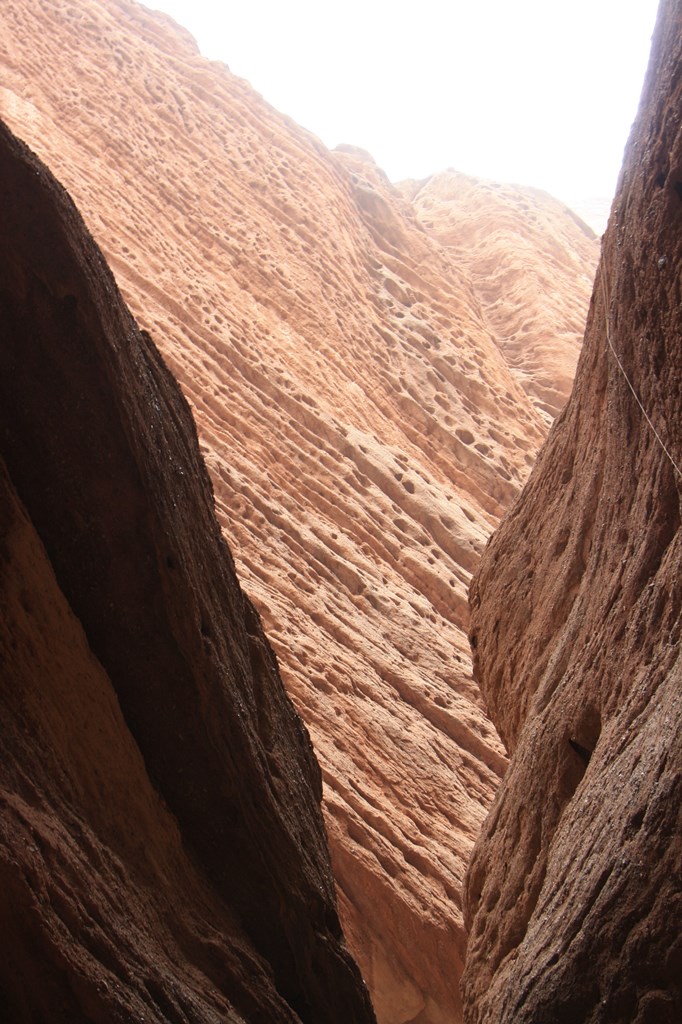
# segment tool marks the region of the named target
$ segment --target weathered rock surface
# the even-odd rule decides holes
[[[467,269],[486,320],[521,387],[550,423],[561,410],[570,392],[583,334],[598,252],[595,233],[563,204],[541,190],[482,180],[449,170],[421,182],[411,181],[400,184],[401,191],[409,196],[422,226],[451,250],[459,265]]]
[[[307,733],[286,695],[257,614],[241,591],[214,513],[212,494],[188,406],[156,350],[122,303],[112,276],[69,199],[48,172],[1,126],[0,137],[0,639],[0,1017],[9,1023],[143,1021],[373,1021],[368,994],[341,938],[321,810],[321,779]]]
[[[126,0],[4,0],[0,8],[0,111],[58,173],[84,212],[139,320],[150,329],[193,406],[226,537],[235,550],[240,577],[259,610],[279,658],[285,683],[309,728],[323,769],[328,830],[344,925],[383,1023],[457,1021],[461,1015],[457,984],[465,945],[460,893],[469,854],[506,762],[469,671],[467,586],[486,538],[523,483],[547,427],[510,368],[467,265],[425,230],[412,207],[364,153],[348,148],[330,155],[317,140],[272,109],[223,66],[202,60],[191,40],[168,20]]]
[[[523,494],[488,547],[472,588],[472,637],[476,670],[493,718],[513,757],[474,854],[467,882],[468,958],[463,984],[468,1021],[478,1024],[551,1024],[570,1021],[672,1024],[682,1019],[682,679],[680,649],[682,547],[680,501],[682,458],[682,286],[682,3],[663,0],[643,97],[629,145],[604,246],[574,392],[553,430]]]

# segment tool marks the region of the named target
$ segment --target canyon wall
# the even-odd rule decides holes
[[[480,239],[472,227],[440,239],[405,193],[392,187],[367,154],[346,146],[330,154],[314,137],[275,111],[223,65],[203,60],[190,37],[166,18],[125,0],[4,0],[0,8],[0,112],[58,174],[82,210],[136,316],[158,344],[191,404],[215,493],[219,520],[235,555],[240,578],[258,610],[278,656],[285,684],[310,730],[323,772],[325,814],[344,927],[384,1024],[457,1022],[462,1016],[457,986],[465,945],[461,890],[469,853],[507,762],[469,671],[467,587],[487,537],[523,483],[546,432],[546,409],[568,390],[565,362],[576,356],[582,307],[597,245],[560,205],[538,200],[547,250],[553,237],[577,255],[563,265],[549,257],[538,306],[547,305],[542,345],[557,354],[533,391],[533,334],[522,330],[520,312],[484,293],[474,271]],[[513,212],[518,301],[529,299],[522,279],[541,231],[518,201]],[[485,259],[506,267],[510,212],[497,232],[498,201],[484,189]]]
[[[682,480],[682,277],[682,3],[663,0],[642,100],[629,143],[603,249],[573,395],[554,427],[523,494],[487,548],[471,592],[474,665],[492,717],[511,754],[511,763],[476,847],[467,880],[466,911],[470,937],[463,987],[470,1024],[552,1024],[567,1021],[672,1024],[682,1018],[682,785],[680,611],[682,605],[680,511]]]
[[[43,166],[2,126],[0,141],[0,482],[2,489],[0,663],[2,667],[0,790],[0,1011],[6,1022],[147,1020],[160,1022],[373,1020],[368,994],[342,941],[321,810],[321,778],[307,733],[286,695],[256,612],[241,590],[215,516],[212,494],[188,405],[153,345],[122,303],[112,276],[70,200]]]

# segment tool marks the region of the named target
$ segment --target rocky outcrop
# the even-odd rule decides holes
[[[469,580],[490,531],[523,484],[547,427],[511,369],[466,265],[426,230],[410,202],[389,183],[367,154],[348,148],[329,154],[315,138],[270,108],[246,83],[200,57],[190,38],[167,20],[127,0],[4,0],[0,7],[0,111],[60,176],[83,211],[139,321],[150,329],[191,404],[216,495],[217,511],[245,587],[258,608],[279,660],[285,683],[311,733],[323,772],[325,812],[344,926],[383,1023],[457,1021],[461,1016],[457,984],[463,956],[462,882],[472,846],[503,771],[505,758],[471,677],[467,638]]]
[[[517,380],[549,424],[562,409],[570,392],[583,334],[598,251],[595,233],[563,204],[541,190],[483,180],[449,170],[420,182],[411,181],[400,184],[401,191],[409,197],[422,226],[454,254],[458,264],[467,270],[487,322]]]
[[[553,430],[524,493],[490,543],[472,588],[472,638],[476,671],[493,718],[512,755],[511,764],[476,847],[468,877],[466,901],[470,937],[464,988],[468,1021],[495,1024],[574,1021],[673,1024],[682,1015],[682,821],[682,781],[680,628],[682,549],[680,529],[682,313],[680,270],[682,263],[682,3],[663,0],[643,96],[632,133],[604,246],[574,392]]]
[[[153,345],[123,305],[112,276],[65,192],[3,125],[0,135],[0,571],[0,656],[3,684],[0,700],[0,1013],[4,1022],[148,1021],[373,1021],[367,993],[342,940],[320,806],[321,779],[306,730],[290,704],[256,612],[241,590],[214,514],[213,497],[188,406]]]

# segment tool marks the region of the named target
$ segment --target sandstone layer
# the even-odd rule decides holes
[[[0,662],[3,682],[0,721],[0,1013],[6,1022],[156,1022],[373,1020],[368,994],[341,938],[321,810],[321,778],[307,733],[285,692],[257,614],[240,588],[214,513],[212,494],[188,405],[153,345],[124,306],[109,270],[68,197],[47,172],[2,125],[0,139],[0,504]]]
[[[584,328],[598,250],[594,232],[563,204],[541,190],[483,180],[449,170],[421,182],[407,181],[399,187],[410,199],[422,226],[449,249],[459,265],[467,270],[489,326],[520,385],[550,423],[562,409],[570,393]]]
[[[280,661],[284,681],[311,732],[323,771],[326,818],[344,925],[383,1023],[459,1021],[461,1014],[457,985],[465,946],[460,894],[469,854],[506,762],[469,671],[467,586],[488,534],[524,482],[547,427],[509,365],[467,266],[423,227],[409,201],[390,185],[368,155],[349,148],[330,154],[317,140],[271,108],[223,65],[208,63],[177,25],[126,0],[3,0],[0,10],[0,111],[59,174],[85,215],[139,321],[150,330],[191,403],[215,490],[219,519],[236,554],[239,575],[259,611]]]
[[[680,654],[682,539],[680,532],[682,385],[682,3],[663,0],[644,92],[628,147],[603,251],[573,395],[553,430],[523,494],[488,547],[472,588],[472,639],[476,671],[493,718],[512,755],[511,764],[474,853],[467,883],[466,905],[470,934],[464,989],[468,1021],[478,1024],[552,1024],[567,1021],[672,1024],[682,1018],[682,676]]]

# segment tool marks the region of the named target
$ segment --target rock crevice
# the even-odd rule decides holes
[[[222,66],[203,59],[181,28],[129,0],[5,0],[0,5],[0,114],[58,175],[79,206],[139,323],[149,329],[192,408],[215,494],[217,513],[246,591],[261,616],[288,689],[311,734],[324,776],[324,806],[344,925],[383,1024],[413,1019],[421,999],[423,1024],[451,1024],[462,1017],[456,978],[465,948],[460,894],[470,851],[506,760],[471,676],[467,640],[467,587],[486,539],[524,482],[548,426],[528,383],[536,372],[531,331],[520,331],[531,281],[541,280],[549,296],[529,319],[542,324],[542,349],[555,355],[545,391],[558,407],[579,342],[576,279],[592,275],[597,247],[559,204],[539,195],[526,205],[522,193],[469,184],[485,225],[484,240],[459,205],[433,187],[431,227],[420,204],[389,183],[367,154],[347,147],[331,153]],[[211,626],[212,606],[183,554],[171,545],[139,552],[147,528],[136,485],[122,497],[142,519],[131,540],[152,600],[158,585],[169,598],[182,579],[201,597],[193,622],[181,614],[153,635],[204,659],[210,708],[220,645]],[[161,755],[157,770],[177,808],[195,806],[191,785],[173,774],[173,760]],[[474,270],[482,258],[506,269],[496,294],[483,295]],[[157,471],[182,495],[188,477],[163,460],[160,433]],[[122,663],[129,655],[108,640],[106,615],[95,626],[105,656]],[[560,268],[546,256],[557,237],[573,256]],[[208,722],[207,764],[221,724]],[[503,340],[514,335],[514,366]],[[147,650],[130,623],[130,643]],[[140,721],[154,712],[135,704]]]

